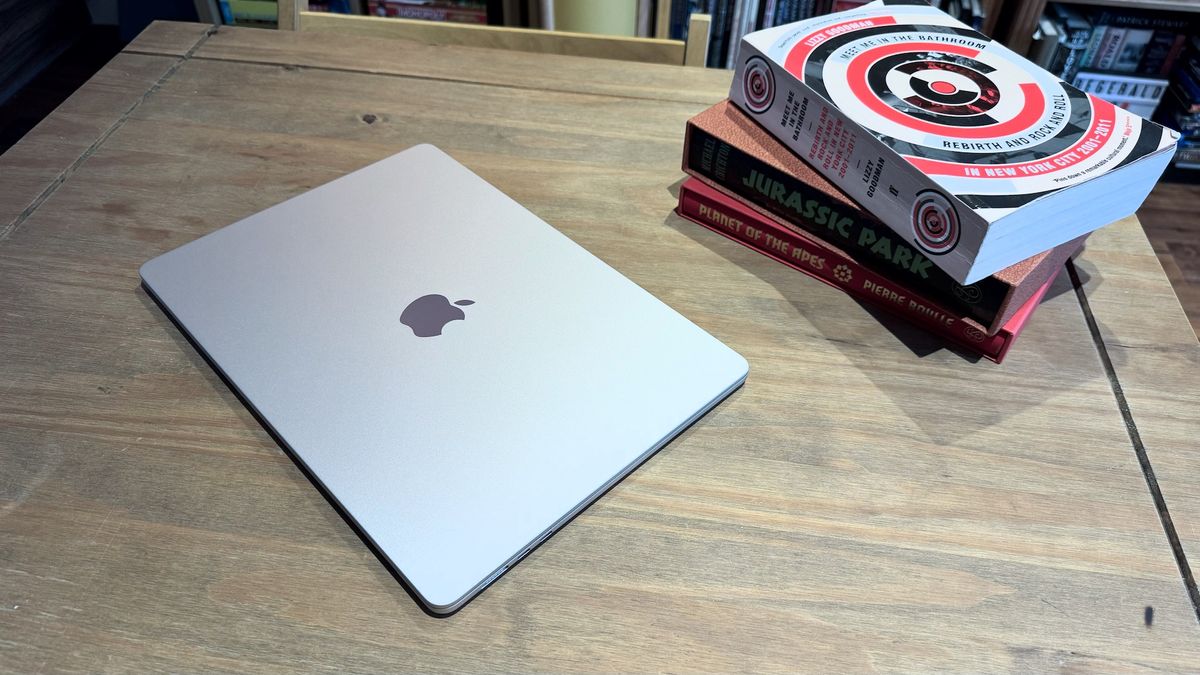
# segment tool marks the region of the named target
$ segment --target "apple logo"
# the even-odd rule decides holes
[[[400,317],[400,322],[411,328],[417,337],[429,337],[441,335],[445,325],[452,321],[465,319],[465,312],[454,305],[463,306],[473,305],[474,301],[465,299],[457,301],[452,304],[445,296],[438,294],[428,294],[413,301],[405,308]]]

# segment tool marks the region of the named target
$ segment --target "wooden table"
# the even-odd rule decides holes
[[[243,29],[156,23],[0,161],[0,671],[518,670],[1194,670],[1200,667],[1200,639],[1194,578],[1200,555],[1200,349],[1135,219],[1097,232],[1072,275],[1064,273],[1003,366],[974,361],[803,276],[673,215],[684,119],[726,95],[728,72]],[[418,142],[436,144],[749,358],[749,382],[458,614],[443,620],[425,615],[138,286],[139,263],[206,233]]]

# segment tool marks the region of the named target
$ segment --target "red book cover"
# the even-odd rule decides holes
[[[1030,258],[975,283],[963,287],[937,268],[920,252],[900,240],[886,227],[729,102],[724,100],[689,119],[685,132],[683,170],[770,218],[776,218],[794,230],[834,246],[849,257],[957,315],[972,318],[984,326],[988,334],[996,334],[1012,316],[1082,244],[1085,236]]]
[[[681,186],[678,211],[680,215],[855,297],[903,318],[997,363],[1001,362],[1019,333],[1053,281],[1057,271],[1018,309],[998,332],[989,336],[978,322],[954,314],[863,266],[837,249],[818,239],[804,235],[778,221],[763,215],[696,178],[690,178]]]

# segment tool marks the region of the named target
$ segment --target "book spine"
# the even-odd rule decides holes
[[[770,221],[749,210],[733,210],[718,200],[709,198],[691,189],[685,184],[680,189],[679,210],[680,215],[844,292],[853,297],[901,317],[932,332],[997,362],[1003,355],[1013,336],[1005,330],[989,336],[937,305],[859,264],[849,257],[841,256],[779,224]]]
[[[1165,97],[1163,114],[1163,118],[1170,121],[1170,126],[1177,129],[1187,136],[1200,133],[1200,115],[1186,111],[1183,104],[1172,91],[1170,95]]]
[[[1058,51],[1058,35],[1054,34],[1046,35],[1044,34],[1038,52],[1036,64],[1045,71],[1050,71],[1050,64],[1054,61],[1055,55]]]
[[[688,173],[707,179],[731,194],[763,209],[839,248],[888,277],[904,281],[908,285],[991,328],[1011,288],[990,277],[966,286],[960,285],[905,242],[894,236],[889,228],[862,211],[852,210],[839,201],[688,123],[686,133],[686,152],[683,169]]]
[[[1102,70],[1106,70],[1111,68],[1120,52],[1121,46],[1127,29],[1115,27],[1109,27],[1106,31],[1105,37],[1100,49],[1097,60],[1096,67]]]
[[[787,15],[788,17],[787,22],[794,22],[800,20],[801,6],[801,0],[788,0]]]
[[[1153,36],[1153,31],[1148,29],[1131,29],[1126,30],[1126,35],[1119,53],[1113,64],[1114,71],[1131,73],[1135,72]]]
[[[486,10],[459,9],[443,7],[433,7],[394,5],[395,13],[391,15],[401,18],[448,22],[487,24]]]
[[[1062,79],[1069,82],[1080,69],[1083,57],[1094,31],[1089,25],[1085,27],[1067,28],[1064,45],[1066,50],[1062,67]]]
[[[653,11],[654,0],[637,0],[637,9],[636,32],[636,37],[653,37]]]
[[[773,26],[776,13],[776,8],[778,0],[765,0],[762,12],[762,16],[761,29],[769,28]]]
[[[1091,72],[1083,71],[1076,78],[1077,87],[1084,91],[1107,97],[1114,97],[1125,99],[1157,102],[1165,92],[1168,84],[1168,80],[1138,76],[1127,76],[1105,72]]]
[[[1063,50],[1061,62],[1055,72],[1063,81],[1070,81],[1079,70],[1079,58],[1082,54],[1082,50],[1071,48],[1061,44],[1059,48]]]
[[[725,67],[725,55],[730,37],[730,13],[733,9],[733,0],[715,0],[713,11],[713,19],[712,40],[708,45],[708,61],[706,65],[711,68],[720,68]]]
[[[993,268],[975,264],[988,230],[988,222],[980,212],[943,190],[938,181],[859,124],[750,41],[742,41],[742,51],[730,91],[730,98],[740,109],[892,231],[895,238],[927,252],[934,265],[961,284],[971,284],[1016,261],[999,264],[994,260],[987,261]],[[981,169],[955,167],[971,178]],[[918,219],[916,214],[934,214],[927,220]],[[808,41],[823,39],[825,34],[819,33]],[[759,87],[765,80],[771,85]]]
[[[1174,44],[1176,35],[1166,31],[1155,31],[1151,37],[1139,62],[1134,71],[1142,74],[1157,74],[1169,55]]]
[[[1175,70],[1175,75],[1170,86],[1174,91],[1188,113],[1200,112],[1200,83],[1193,76],[1190,71],[1189,64],[1182,63]]]
[[[1050,60],[1050,63],[1046,70],[1063,80],[1068,81],[1066,75],[1066,65],[1067,59],[1070,53],[1070,49],[1067,45],[1065,41],[1059,41]]]
[[[1113,10],[1102,12],[1106,22],[1111,25],[1139,29],[1157,29],[1187,32],[1192,26],[1192,22],[1186,15],[1178,13],[1149,13],[1134,11]]]
[[[743,22],[743,16],[746,11],[747,0],[737,0],[733,9],[731,25],[724,61],[727,65],[735,63],[738,56],[738,50],[740,41],[743,34],[741,31]]]
[[[681,40],[686,40],[688,8],[691,0],[662,0],[662,1],[671,3],[671,15],[669,33],[670,39]]]
[[[1106,36],[1107,26],[1098,24],[1094,26],[1093,30],[1084,51],[1079,60],[1080,68],[1083,69],[1094,68],[1097,61],[1099,52]]]
[[[1187,35],[1183,34],[1176,34],[1175,41],[1164,62],[1155,73],[1165,75],[1170,74],[1187,45]]]

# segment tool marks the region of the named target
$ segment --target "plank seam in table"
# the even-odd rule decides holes
[[[89,157],[93,155],[108,138],[123,126],[137,108],[168,81],[182,65],[192,58],[196,51],[206,42],[209,37],[217,32],[217,27],[213,26],[203,34],[191,48],[173,64],[143,93],[69,165],[62,170],[25,209],[0,231],[0,242],[4,241],[15,231],[48,199],[52,196]],[[162,57],[163,53],[137,52],[127,50],[123,53],[136,53],[144,55]]]
[[[1198,621],[1200,621],[1200,591],[1192,574],[1182,545],[1160,488],[1136,423],[1088,300],[1073,260],[1068,260],[1066,264],[1068,273],[1118,407],[1122,415],[1131,444],[1152,497],[1162,525]]]

